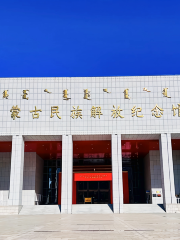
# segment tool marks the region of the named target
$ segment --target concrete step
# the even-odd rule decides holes
[[[60,214],[60,206],[58,205],[34,205],[32,206],[23,206],[19,214],[20,215],[32,215],[49,214]]]
[[[76,204],[72,205],[72,214],[95,214],[93,213],[100,214],[112,214],[113,212],[113,205],[111,204]],[[123,207],[123,213],[165,213],[163,206],[164,205],[158,204],[160,205],[152,204],[124,204]],[[33,206],[23,206],[19,214],[22,215],[31,215],[50,214],[60,214],[60,206],[56,205],[35,205]]]
[[[162,204],[157,204],[159,205],[155,204],[124,204],[123,207],[123,213],[165,213],[164,209]]]
[[[18,215],[22,208],[22,206],[0,206],[0,215]]]
[[[112,204],[73,204],[72,207],[72,214],[95,214],[93,213],[100,214],[111,214],[113,213],[112,208]]]

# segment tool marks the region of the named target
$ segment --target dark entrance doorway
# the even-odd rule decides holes
[[[151,150],[159,150],[159,140],[122,140],[122,165],[123,171],[127,171],[128,172],[129,194],[129,203],[136,204],[146,203],[147,199],[146,190],[151,190],[145,188],[145,183],[147,178],[148,183],[152,182],[151,181],[147,175],[147,172],[151,170],[149,170],[150,166],[148,164],[148,168],[149,169],[145,168],[146,157]]]
[[[57,173],[61,172],[61,160],[44,160],[44,164],[43,179],[43,199],[42,204],[57,204],[58,200],[58,180],[59,174]]]
[[[77,181],[77,204],[84,204],[84,198],[88,197],[90,198],[91,196],[92,200],[92,203],[95,204],[110,204],[110,181]]]
[[[122,163],[123,169],[123,171],[128,171],[128,175],[129,191],[129,203],[144,203],[146,202],[144,186],[144,178],[143,163],[143,159],[123,159]]]

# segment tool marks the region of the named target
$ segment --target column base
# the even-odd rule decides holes
[[[17,205],[13,206],[0,206],[0,215],[18,215],[22,208],[22,205]]]
[[[119,213],[123,213],[123,204],[120,204],[120,206]]]
[[[164,205],[166,212],[167,213],[180,213],[180,204],[165,204],[165,207]]]
[[[61,214],[68,214],[67,205],[65,206],[64,207],[61,203]]]

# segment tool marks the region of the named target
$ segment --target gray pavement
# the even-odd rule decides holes
[[[180,239],[180,214],[165,214],[107,214],[70,215],[65,215],[61,214],[57,215],[46,215],[0,216],[0,240],[6,239],[10,240],[17,239],[38,239],[42,240],[47,239],[47,240],[64,239],[64,240],[73,239],[132,239]]]

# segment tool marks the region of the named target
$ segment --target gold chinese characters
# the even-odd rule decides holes
[[[14,121],[15,119],[16,118],[20,118],[20,116],[18,116],[19,112],[21,111],[19,107],[16,105],[17,106],[13,106],[10,111],[11,113],[12,111],[11,118],[13,118]]]
[[[133,108],[131,110],[132,117],[134,117],[136,115],[138,117],[143,118],[144,116],[145,115],[140,115],[137,113],[142,111],[142,108],[141,107],[137,108],[135,107],[137,106],[133,106]]]
[[[76,120],[79,116],[82,120],[82,112],[81,114],[82,110],[83,109],[79,109],[79,105],[76,110],[75,106],[73,106],[73,110],[70,111],[72,112],[71,116],[74,120],[76,117]]]
[[[94,105],[91,109],[91,117],[97,118],[95,117],[98,116],[100,120],[100,115],[103,115],[101,111],[101,107],[100,106],[98,107],[94,107]]]
[[[172,107],[173,115],[174,117],[176,114],[176,110],[178,110],[178,115],[180,118],[180,104],[178,103],[177,105],[179,106],[175,107],[173,103]]]
[[[39,113],[37,112],[42,112],[42,110],[40,109],[38,110],[35,105],[35,110],[31,110],[30,113],[34,113],[32,114],[33,118],[34,119],[38,119],[39,117]]]
[[[116,108],[113,104],[113,107],[114,109],[110,111],[113,112],[111,116],[111,117],[115,118],[120,117],[120,118],[124,118],[125,117],[121,115],[121,111],[123,111],[122,108],[121,110],[119,105],[117,109]]]
[[[58,112],[59,107],[57,106],[52,106],[51,109],[51,113],[50,117],[53,118],[55,113],[60,120],[62,118],[58,115],[59,111]]]
[[[116,118],[125,118],[122,114],[123,108],[122,110],[118,104],[117,109],[115,105],[113,105],[113,109],[108,111],[111,111],[111,117]],[[78,105],[77,108],[75,106],[71,106],[74,108],[71,110],[71,114],[70,117],[74,119],[81,118],[81,120],[83,116],[82,114],[82,110]],[[100,119],[103,114],[101,110],[101,106],[92,106],[91,109],[91,115],[90,117],[96,118],[96,116]],[[131,109],[131,116],[134,117],[142,118],[145,116],[140,112],[142,112],[142,108],[141,107],[137,107],[134,105]],[[164,109],[163,109],[156,104],[154,108],[151,111],[153,116],[157,118],[161,118],[163,115]],[[20,118],[19,113],[21,111],[17,104],[15,107],[14,104],[10,111],[11,113],[11,117],[14,121],[16,118]],[[59,107],[57,106],[51,106],[51,111],[50,118],[52,118],[56,115],[60,120],[61,118],[61,116],[59,114]],[[30,110],[30,113],[34,113],[32,115],[33,119],[38,119],[40,115],[41,114],[38,113],[43,111],[41,109],[37,109],[36,105],[35,108],[35,110]],[[176,107],[174,104],[172,106],[173,116],[176,116],[177,113],[176,110],[178,111],[178,115],[180,118],[180,103],[178,103]]]
[[[150,111],[152,111],[152,116],[155,116],[157,118],[161,118],[163,114],[163,111],[165,111],[156,104],[154,108]]]

